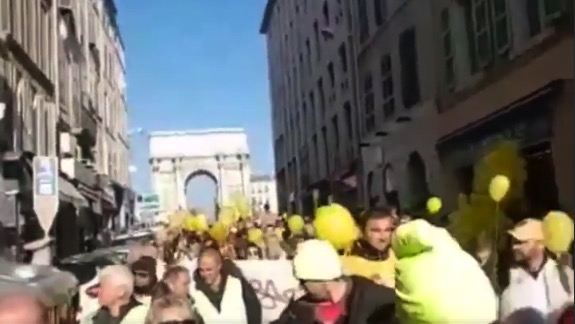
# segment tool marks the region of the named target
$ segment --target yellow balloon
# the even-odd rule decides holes
[[[236,213],[234,208],[228,207],[223,207],[220,212],[219,215],[218,221],[225,225],[226,226],[231,226],[236,220]]]
[[[351,214],[346,208],[338,204],[330,204],[330,205],[319,207],[316,211],[316,216],[314,223],[317,238],[328,241],[338,250],[343,250],[349,247],[357,238],[359,234],[359,231]]]
[[[551,211],[543,218],[543,228],[546,246],[551,252],[558,253],[563,253],[568,252],[573,241],[574,235],[574,221],[566,214],[559,211]]]
[[[200,232],[204,232],[208,230],[209,228],[209,224],[208,224],[206,216],[202,214],[199,214],[195,216],[195,231]]]
[[[261,229],[257,228],[253,228],[249,230],[248,231],[247,236],[247,240],[250,242],[257,244],[261,243],[263,240],[263,233]]]
[[[211,227],[209,231],[210,236],[215,240],[221,243],[224,242],[229,232],[229,228],[225,225],[222,223],[218,222]]]
[[[505,197],[508,192],[510,188],[510,181],[508,177],[504,175],[497,175],[491,179],[489,186],[489,195],[494,201],[499,202]]]
[[[301,234],[305,225],[305,223],[302,217],[298,215],[293,215],[288,218],[287,223],[288,227],[293,234]]]
[[[432,215],[437,213],[441,210],[442,206],[442,202],[440,198],[436,197],[432,197],[427,200],[426,208],[427,206],[427,211]]]

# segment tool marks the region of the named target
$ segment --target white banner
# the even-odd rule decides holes
[[[239,267],[246,278],[251,284],[259,298],[262,306],[262,311],[263,323],[268,323],[277,319],[293,295],[298,289],[299,283],[293,276],[291,261],[285,260],[246,260],[244,261],[235,261],[235,264]],[[192,273],[196,268],[196,259],[186,264],[180,264],[187,267]]]

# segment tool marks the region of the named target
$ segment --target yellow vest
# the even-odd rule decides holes
[[[343,267],[345,275],[351,275],[360,276],[371,279],[378,282],[382,281],[392,288],[395,286],[395,270],[396,258],[393,252],[390,249],[389,256],[386,260],[378,261],[380,260],[374,261],[363,258],[359,256],[351,255],[345,255],[341,257]]]

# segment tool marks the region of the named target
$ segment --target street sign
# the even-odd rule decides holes
[[[160,202],[159,195],[154,193],[149,193],[147,194],[142,194],[141,196],[142,198],[140,203],[139,204],[139,209],[142,211],[156,211],[160,209]]]
[[[33,159],[33,186],[34,208],[40,224],[46,233],[48,233],[55,218],[59,205],[59,187],[58,158],[54,157],[38,156]]]

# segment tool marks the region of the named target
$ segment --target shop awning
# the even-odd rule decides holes
[[[89,207],[89,204],[87,200],[78,190],[74,185],[63,177],[59,177],[58,185],[59,187],[60,200],[66,202],[73,204],[76,208],[85,207]]]

